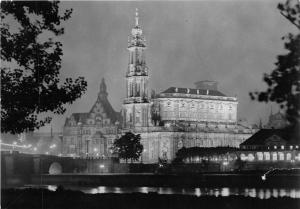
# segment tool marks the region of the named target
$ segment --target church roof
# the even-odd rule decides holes
[[[100,115],[104,118],[106,118],[110,119],[110,123],[113,124],[118,120],[121,124],[122,116],[121,118],[121,113],[115,111],[111,105],[107,97],[108,96],[107,91],[107,90],[104,78],[101,81],[100,86],[100,90],[98,94],[98,97],[96,101],[89,112],[83,113],[73,113],[70,118],[66,118],[65,126],[68,124],[69,120],[74,120],[77,125],[80,122],[84,124],[86,123],[88,118],[95,117],[92,115]]]
[[[171,87],[162,92],[160,93],[173,93],[190,94],[201,95],[218,96],[227,96],[219,91],[215,90],[199,89],[185,88],[181,88]]]
[[[261,129],[240,145],[265,145],[265,140],[275,135],[276,136],[277,136],[291,144],[297,143],[293,139],[289,140],[289,134],[286,130],[282,129]]]
[[[112,123],[116,123],[114,122],[122,120],[121,119],[121,115],[120,113],[115,111],[111,105],[107,98],[98,98],[97,102],[94,104],[93,108],[90,110],[90,114],[91,113],[93,109],[96,104],[98,102],[101,103],[102,107],[103,107],[103,111],[106,115],[107,117],[111,119]],[[88,112],[87,114],[89,114]]]

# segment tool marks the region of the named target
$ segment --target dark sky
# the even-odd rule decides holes
[[[172,2],[62,2],[62,8],[73,8],[72,18],[65,24],[65,34],[61,37],[64,53],[61,74],[62,78],[84,76],[88,82],[88,89],[85,95],[67,108],[67,112],[62,116],[54,117],[52,124],[54,131],[61,131],[66,116],[70,116],[74,112],[88,112],[96,100],[100,81],[103,76],[106,80],[110,101],[114,108],[119,112],[125,93],[125,72],[128,64],[127,39],[134,22],[135,8],[139,8],[140,22],[147,41],[146,61],[151,72],[150,83],[152,88],[159,92],[164,90],[171,86],[194,88],[194,82],[201,80],[215,80],[219,82],[219,90],[229,96],[237,96],[239,101],[238,112],[238,118],[245,118],[251,123],[258,123],[260,116],[265,123],[270,112],[270,106],[249,100],[249,92],[267,88],[262,79],[263,73],[267,73],[274,69],[277,55],[285,53],[281,37],[288,33],[296,30],[279,12],[276,7],[279,1],[272,0],[262,1],[222,1]],[[40,131],[50,131],[50,125],[41,129]],[[273,104],[273,110],[278,108]]]

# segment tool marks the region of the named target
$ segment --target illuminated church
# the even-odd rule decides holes
[[[135,25],[132,29],[128,41],[129,63],[125,74],[126,82],[126,96],[124,99],[121,113],[115,112],[112,108],[107,99],[106,87],[100,87],[100,91],[97,102],[89,113],[75,113],[69,118],[67,118],[64,128],[64,154],[70,154],[69,146],[73,146],[72,153],[79,156],[83,153],[90,155],[110,156],[110,150],[114,138],[127,131],[131,131],[136,134],[141,134],[142,142],[144,149],[141,159],[144,163],[153,163],[157,162],[159,158],[168,160],[172,160],[178,150],[183,147],[237,147],[254,133],[256,130],[242,126],[237,123],[237,113],[238,101],[236,97],[227,96],[220,92],[217,87],[217,83],[212,81],[200,81],[195,83],[196,88],[189,88],[171,87],[158,94],[153,93],[149,94],[149,82],[150,76],[146,61],[145,51],[147,47],[143,31],[139,23],[138,13],[136,10]],[[86,145],[78,148],[81,142]]]

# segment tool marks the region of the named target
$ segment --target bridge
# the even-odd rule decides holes
[[[56,175],[64,173],[95,173],[93,174],[102,173],[107,173],[122,172],[126,172],[126,166],[121,167],[116,158],[80,158],[64,157],[49,155],[43,155],[37,154],[35,155],[22,153],[14,151],[1,151],[1,186],[4,187],[11,185],[24,185],[25,183],[29,183],[33,175],[51,174]]]

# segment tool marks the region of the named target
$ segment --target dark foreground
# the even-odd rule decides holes
[[[155,193],[143,194],[139,193],[123,194],[87,194],[77,191],[71,191],[59,189],[55,192],[42,189],[25,189],[23,190],[7,189],[2,191],[1,208],[20,209],[33,209],[37,208],[58,209],[80,209],[99,209],[103,208],[108,209],[132,209],[160,209],[171,208],[186,209],[193,208],[216,209],[296,209],[300,208],[300,199],[282,198],[272,198],[263,200],[256,198],[236,196],[222,197],[214,197],[208,196],[200,197],[184,195],[159,195]]]

